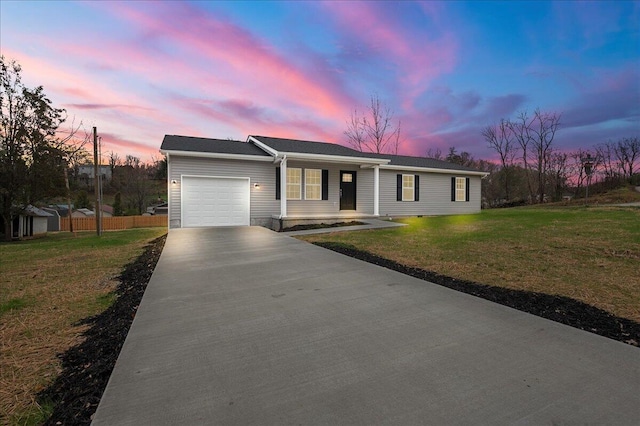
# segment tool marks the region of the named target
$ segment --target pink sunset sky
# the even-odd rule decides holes
[[[146,161],[159,156],[159,146],[165,134],[244,140],[251,134],[348,144],[343,133],[352,110],[363,110],[372,94],[377,94],[402,122],[401,155],[425,155],[429,148],[447,151],[450,145],[484,159],[494,157],[480,134],[481,128],[534,108],[563,115],[556,142],[560,149],[588,148],[601,142],[640,135],[640,2],[323,2],[21,1],[0,1],[0,54],[22,65],[24,82],[29,86],[42,85],[52,102],[89,128],[96,126],[102,138],[104,152],[135,155]]]

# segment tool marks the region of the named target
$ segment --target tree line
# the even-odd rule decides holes
[[[65,199],[70,211],[73,198],[80,204],[90,204],[88,195],[81,187],[77,171],[80,165],[89,163],[90,156],[85,147],[92,137],[83,127],[82,122],[76,124],[74,119],[69,119],[65,110],[53,106],[52,102],[46,95],[42,86],[31,88],[22,83],[22,67],[15,61],[10,61],[0,54],[0,215],[5,240],[11,240],[13,219],[23,213],[27,205],[39,205],[47,200]],[[122,161],[115,155],[110,161],[114,177],[106,188],[120,193],[124,203],[123,209],[136,209],[140,214],[144,212],[146,200],[151,189],[150,181],[166,170],[166,160],[155,160],[150,164],[145,164],[135,157],[128,156]],[[61,128],[66,123],[68,128]]]
[[[104,194],[113,195],[113,216],[138,215],[145,213],[151,198],[155,198],[156,203],[162,199],[166,182],[166,158],[157,159],[153,158],[151,162],[145,163],[138,157],[126,155],[122,158],[118,153],[110,152],[107,156],[108,175],[101,172],[100,178]],[[94,205],[90,193],[93,193],[95,182],[93,172],[86,174],[80,173],[80,164],[70,165],[71,189],[76,193],[75,208],[84,208],[93,209]]]
[[[537,109],[530,116],[526,111],[519,113],[515,119],[501,119],[499,123],[483,128],[481,133],[490,148],[495,151],[499,159],[498,167],[493,171],[491,180],[497,180],[501,186],[486,194],[487,201],[492,205],[522,201],[533,203],[561,200],[564,195],[575,196],[581,195],[585,186],[591,182],[599,182],[603,188],[614,188],[626,183],[640,184],[635,176],[640,160],[640,137],[627,137],[614,141],[607,141],[586,149],[581,148],[571,151],[562,150],[554,144],[554,139],[560,125],[560,114],[544,112]]]
[[[497,124],[485,126],[481,131],[481,135],[489,148],[497,153],[498,162],[474,158],[469,152],[460,152],[454,147],[450,147],[448,153],[444,154],[438,149],[429,149],[424,156],[450,162],[490,173],[482,182],[482,197],[485,207],[492,207],[528,203],[538,203],[561,200],[565,196],[580,196],[588,182],[597,183],[600,188],[611,189],[627,183],[640,184],[638,173],[640,166],[640,137],[627,137],[614,141],[608,141],[589,148],[570,151],[562,150],[556,143],[556,135],[561,126],[561,114],[543,111],[538,108],[532,114],[525,110],[519,113],[513,118],[501,119]],[[394,121],[394,113],[374,94],[362,114],[355,109],[347,121],[344,133],[347,143],[356,150],[377,153],[397,154],[401,143],[400,120]],[[591,172],[589,176],[585,167],[588,163]]]

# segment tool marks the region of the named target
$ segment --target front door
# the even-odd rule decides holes
[[[356,210],[356,171],[340,171],[340,210]]]

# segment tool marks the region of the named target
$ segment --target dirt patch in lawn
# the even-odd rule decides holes
[[[457,279],[422,269],[406,266],[391,260],[380,257],[345,244],[326,242],[314,242],[316,245],[408,275],[507,306],[548,319],[638,347],[640,343],[640,323],[624,318],[618,317],[610,313],[585,303],[566,297],[486,285],[469,281]]]
[[[351,221],[349,222],[343,222],[328,224],[323,223],[317,224],[306,224],[291,226],[293,227],[283,228],[281,232],[308,230],[319,229],[341,227],[362,225],[366,225],[366,223],[358,221]]]
[[[101,398],[147,285],[159,258],[166,239],[166,235],[152,241],[138,258],[126,266],[119,277],[120,282],[115,291],[117,297],[114,303],[101,314],[80,321],[90,327],[83,334],[84,340],[59,356],[62,363],[62,371],[55,381],[39,395],[40,403],[53,405],[53,412],[45,425],[76,425],[89,424]]]

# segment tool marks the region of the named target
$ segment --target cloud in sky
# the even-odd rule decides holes
[[[424,155],[428,149],[455,146],[482,158],[492,156],[480,134],[481,128],[524,110],[540,109],[563,113],[558,142],[567,149],[640,133],[640,41],[637,36],[640,8],[637,2],[530,2],[291,2],[65,2],[0,2],[0,37],[3,55],[21,63],[26,84],[43,86],[51,99],[89,127],[96,126],[103,137],[104,150],[150,158],[158,149],[164,133],[244,140],[249,133],[346,143],[343,133],[351,110],[365,108],[371,95],[377,94],[403,123],[403,154]]]

